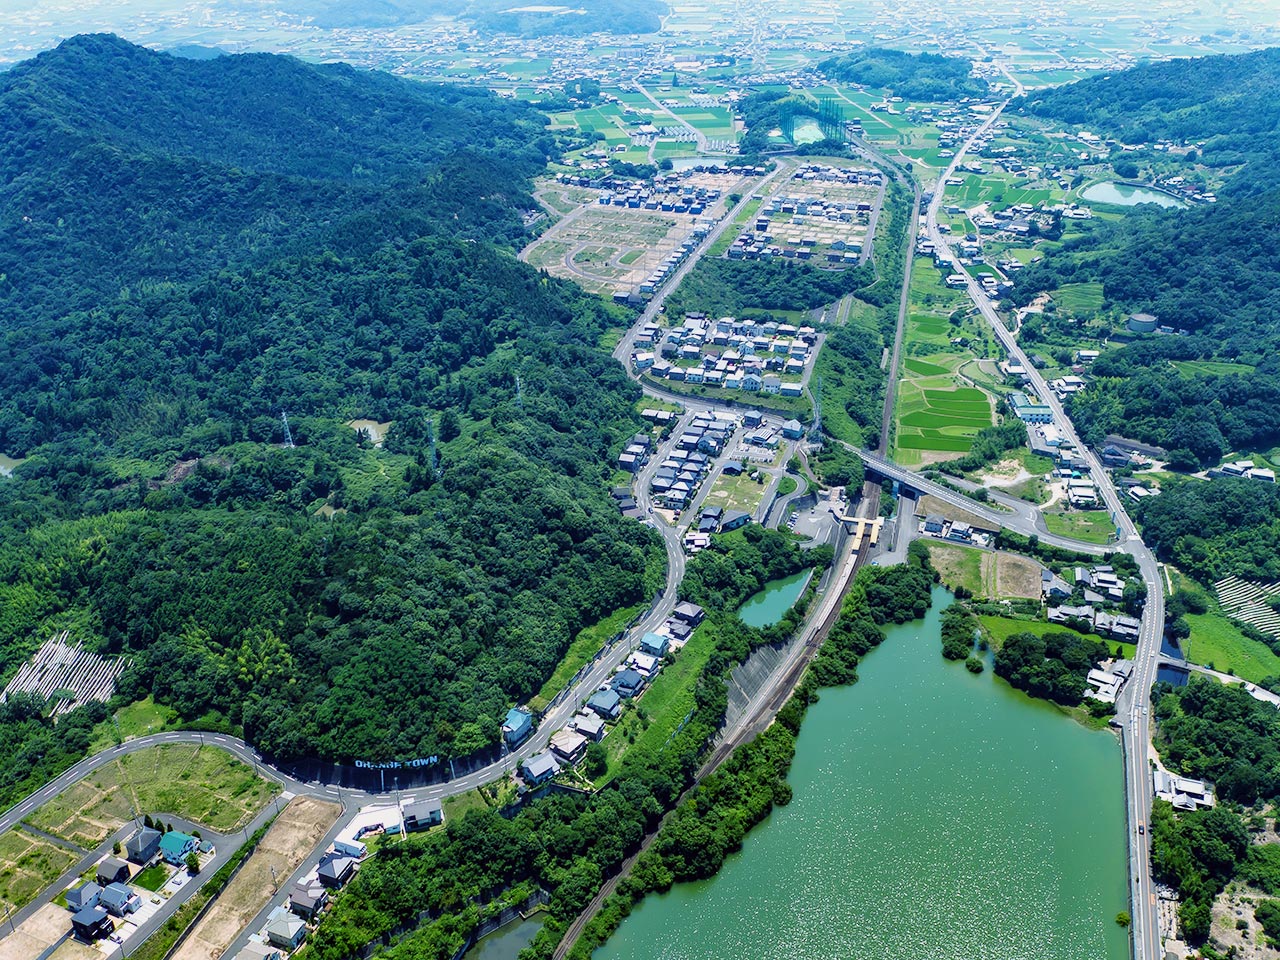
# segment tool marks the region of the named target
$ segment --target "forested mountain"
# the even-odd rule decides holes
[[[819,63],[818,70],[832,79],[888,91],[907,100],[924,101],[940,101],[983,96],[989,91],[986,80],[972,76],[972,63],[967,59],[926,53],[912,54],[898,50],[882,48],[863,48],[842,56],[829,58]]]
[[[447,224],[453,236],[512,240],[521,233],[519,212],[534,206],[525,188],[555,146],[541,113],[483,92],[403,81],[341,65],[310,66],[288,57],[260,54],[196,61],[155,53],[106,34],[76,37],[0,76],[0,310],[22,316],[89,307],[144,282],[182,280],[234,263],[263,262],[290,248],[364,252],[395,236],[418,235]]]
[[[649,528],[622,519],[604,492],[614,453],[636,428],[636,389],[596,342],[618,320],[604,302],[520,264],[499,242],[517,236],[530,175],[555,146],[532,111],[494,97],[258,55],[185,62],[107,37],[78,38],[0,78],[0,116],[9,135],[0,143],[5,263],[0,335],[0,451],[29,458],[0,487],[0,651],[6,671],[58,627],[91,646],[135,657],[121,690],[174,705],[184,718],[239,727],[266,752],[364,759],[461,756],[495,743],[504,711],[539,688],[579,629],[640,598],[655,585],[662,555]],[[353,416],[394,422],[382,450],[343,424]],[[2,737],[21,782],[24,734]],[[295,446],[286,446],[280,409],[287,407]]]

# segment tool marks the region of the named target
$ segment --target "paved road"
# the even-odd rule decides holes
[[[1010,357],[1022,362],[1032,386],[1052,411],[1054,419],[1089,467],[1089,474],[1118,527],[1119,548],[1131,554],[1137,562],[1148,591],[1133,674],[1117,703],[1117,719],[1123,729],[1131,868],[1134,877],[1131,926],[1134,960],[1157,960],[1162,956],[1156,899],[1150,870],[1149,833],[1138,834],[1137,827],[1149,821],[1153,791],[1147,760],[1150,743],[1149,706],[1151,685],[1155,679],[1164,622],[1164,583],[1154,556],[1142,541],[1110,477],[1091,450],[1084,445],[1059,400],[1015,340],[980,285],[970,275],[966,288],[971,298]],[[940,179],[926,215],[926,230],[943,260],[954,261],[947,236],[938,229],[937,215],[945,194],[944,181],[953,176],[976,139],[988,131],[1008,105],[1006,100],[967,138]],[[1014,79],[1016,97],[1023,87]]]

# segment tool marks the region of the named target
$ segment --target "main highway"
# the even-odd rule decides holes
[[[1164,585],[1155,556],[1142,540],[1126,511],[1109,474],[1103,469],[1094,452],[1082,442],[1062,404],[1005,325],[989,297],[971,274],[965,271],[967,293],[1010,357],[1022,363],[1031,387],[1050,408],[1055,422],[1088,466],[1090,476],[1117,526],[1117,548],[1134,556],[1148,591],[1133,672],[1117,703],[1117,719],[1122,729],[1131,874],[1133,878],[1131,919],[1134,960],[1159,960],[1162,956],[1157,905],[1150,865],[1149,832],[1144,826],[1149,823],[1153,789],[1148,760],[1151,738],[1149,714],[1151,685],[1155,682],[1164,625]],[[925,230],[941,259],[961,270],[946,235],[938,227],[938,213],[944,199],[946,179],[952,178],[975,142],[993,127],[1008,103],[1006,99],[965,140],[942,176],[927,208]]]

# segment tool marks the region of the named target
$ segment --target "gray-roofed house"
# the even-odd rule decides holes
[[[726,511],[721,524],[721,531],[726,532],[738,529],[748,524],[751,520],[751,514],[745,511],[737,510]]]
[[[279,949],[270,944],[250,942],[236,956],[235,960],[283,960]]]
[[[161,836],[160,832],[150,827],[144,827],[126,842],[125,847],[127,859],[135,864],[144,865],[154,858],[158,852]]]
[[[413,832],[419,830],[424,830],[443,823],[443,810],[441,801],[437,799],[425,799],[403,804],[402,810],[405,832]]]
[[[603,719],[615,719],[619,714],[621,707],[621,699],[618,693],[611,689],[596,692],[587,702],[586,706]]]
[[[104,889],[99,899],[99,905],[115,916],[123,917],[138,910],[141,906],[141,898],[123,883],[113,882]]]
[[[590,712],[585,712],[575,716],[572,722],[575,730],[592,742],[599,742],[603,737],[606,728],[602,717]]]
[[[305,939],[307,931],[306,923],[299,917],[290,913],[283,908],[277,908],[266,926],[266,931],[268,943],[285,950],[291,951],[296,949]]]
[[[695,626],[701,623],[705,616],[705,612],[699,605],[687,601],[677,604],[672,613],[673,617]]]
[[[307,920],[313,920],[329,899],[329,892],[317,879],[311,881],[301,880],[296,883],[290,894],[289,901],[289,909],[295,914]]]
[[[644,679],[640,673],[632,668],[622,671],[615,676],[612,682],[612,687],[621,697],[630,698],[636,695],[643,689]]]
[[[317,876],[321,884],[332,889],[337,889],[346,885],[354,874],[357,862],[354,858],[341,854],[334,853],[322,856],[317,872]]]
[[[931,514],[926,516],[924,524],[924,529],[926,533],[935,534],[941,534],[943,530],[945,521],[942,516],[935,514]]]
[[[521,765],[522,776],[526,783],[532,786],[540,784],[554,777],[559,771],[559,765],[551,751],[545,751],[524,761]]]
[[[114,932],[114,923],[105,910],[97,906],[89,906],[79,911],[72,917],[72,925],[74,933],[83,940],[90,943],[108,936]]]
[[[96,879],[99,884],[105,887],[113,883],[124,883],[128,881],[130,876],[130,869],[125,862],[115,857],[108,857],[97,866]]]
[[[792,419],[787,421],[783,424],[782,431],[783,436],[789,439],[802,439],[804,432],[803,426],[798,420]]]
[[[66,899],[69,909],[77,913],[83,910],[97,906],[102,892],[102,887],[95,882],[89,881],[79,887],[67,892]]]

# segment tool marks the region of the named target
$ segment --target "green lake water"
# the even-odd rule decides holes
[[[740,619],[749,626],[763,628],[777,623],[799,598],[808,582],[812,571],[803,571],[789,577],[768,582],[763,589],[743,603],[738,612]]]
[[[1080,196],[1087,201],[1103,202],[1123,206],[1132,206],[1144,203],[1153,203],[1166,208],[1186,208],[1186,203],[1164,192],[1121,183],[1107,182],[1100,182],[1087,187]]]
[[[596,960],[1032,960],[1123,960],[1129,956],[1127,933],[1113,922],[1117,912],[1128,909],[1121,751],[1113,734],[1086,730],[1047,705],[1030,700],[987,672],[977,676],[941,658],[939,614],[951,597],[939,588],[927,620],[889,629],[888,640],[861,663],[859,684],[825,691],[806,716],[789,778],[795,798],[757,827],[716,877],[646,899],[622,924],[615,937],[595,954]]]
[[[520,952],[531,944],[542,925],[541,919],[530,919],[509,923],[480,940],[463,956],[462,960],[515,960]]]

